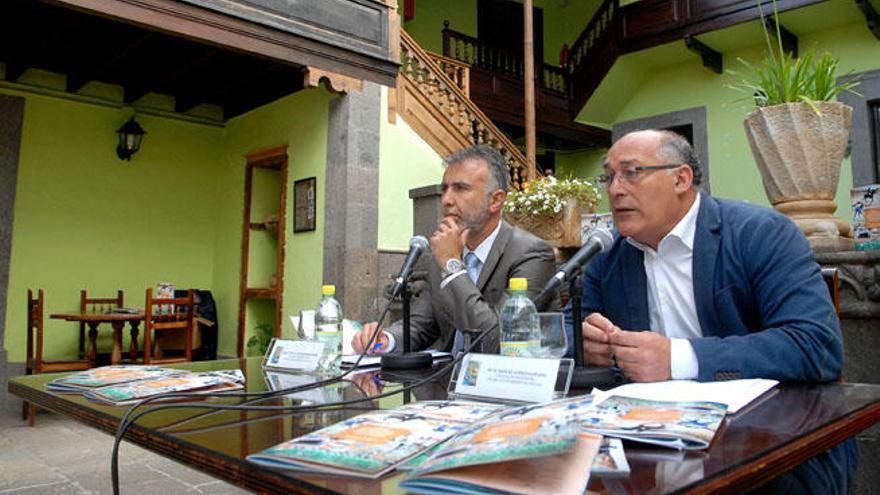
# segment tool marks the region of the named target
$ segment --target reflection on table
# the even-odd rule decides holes
[[[697,452],[658,451],[627,446],[627,455],[632,471],[628,478],[591,478],[590,489],[610,493],[740,493],[759,487],[800,465],[880,420],[880,385],[830,383],[823,385],[781,385],[778,392],[749,410],[726,420],[709,449]],[[263,411],[208,411],[194,407],[167,409],[146,416],[126,433],[130,441],[240,486],[266,493],[312,493],[320,488],[343,493],[397,493],[402,474],[376,481],[309,475],[260,467],[245,460],[248,455],[373,408],[391,408],[410,401],[446,398],[446,377],[416,386],[411,391],[338,409],[295,413]],[[125,409],[93,404],[79,396],[65,396],[44,392],[43,383],[59,375],[38,375],[10,379],[9,391],[48,409],[64,414],[106,431],[113,432]],[[373,373],[306,395],[281,396],[259,401],[260,405],[284,405],[356,399],[373,392],[403,390],[430,372]],[[271,388],[257,358],[245,359],[189,363],[177,367],[198,371],[239,367],[246,373],[248,392],[262,392]],[[316,379],[306,375],[287,375],[297,383],[307,383]],[[834,464],[840,457],[819,456],[820,462]],[[240,399],[226,398],[212,401],[236,405]]]

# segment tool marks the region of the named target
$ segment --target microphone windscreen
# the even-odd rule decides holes
[[[419,235],[412,237],[410,241],[410,249],[417,247],[421,250],[425,251],[428,247],[428,241],[425,236]]]
[[[613,237],[611,233],[608,229],[602,227],[598,227],[589,232],[589,233],[585,239],[583,239],[583,243],[587,242],[591,239],[598,241],[602,247],[601,252],[605,252],[606,250],[610,248],[613,243]]]

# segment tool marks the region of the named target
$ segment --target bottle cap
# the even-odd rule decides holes
[[[336,289],[335,290],[335,285],[323,285],[322,288],[322,294],[325,295],[335,295]]]
[[[512,291],[523,291],[527,290],[528,286],[528,282],[526,278],[509,278],[509,289]]]

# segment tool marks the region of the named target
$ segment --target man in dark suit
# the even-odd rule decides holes
[[[482,341],[483,352],[498,352],[500,337],[498,313],[506,300],[508,280],[513,277],[527,278],[529,296],[533,298],[555,272],[555,258],[552,250],[543,240],[503,222],[501,215],[509,184],[509,170],[501,155],[489,146],[479,145],[456,152],[445,160],[446,169],[443,176],[441,201],[445,214],[430,240],[431,250],[435,263],[429,263],[428,288],[413,301],[411,311],[411,342],[413,351],[433,347],[440,350],[460,350],[462,341],[459,329],[476,330],[487,334]],[[398,348],[401,337],[400,329],[394,327],[377,335],[379,351],[390,351]],[[367,324],[352,340],[354,350],[361,353],[378,326],[373,322]]]
[[[736,201],[720,200],[698,191],[701,170],[687,140],[672,132],[651,130],[626,134],[611,147],[605,161],[605,178],[615,226],[619,234],[610,250],[597,258],[586,268],[582,308],[587,316],[579,328],[583,333],[585,360],[596,366],[617,366],[627,378],[636,381],[679,379],[717,380],[760,377],[788,381],[824,382],[839,378],[843,362],[842,339],[838,321],[809,244],[791,220],[776,211]]]

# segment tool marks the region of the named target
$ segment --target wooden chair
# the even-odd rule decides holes
[[[188,290],[186,296],[174,298],[153,298],[153,288],[148,288],[146,292],[144,342],[144,364],[159,363],[187,362],[192,360],[192,356],[194,320],[194,290]],[[163,338],[163,334],[175,334],[182,335],[184,343],[183,357],[173,358],[166,358],[163,354],[162,345],[156,345],[154,350],[152,343],[159,344]]]
[[[38,289],[36,298],[33,297],[33,290],[27,289],[27,320],[28,324],[27,333],[27,344],[26,375],[39,374],[45,372],[78,371],[89,369],[89,361],[84,359],[65,361],[48,361],[43,359],[43,329],[44,293],[42,289]],[[24,401],[22,413],[22,419],[27,419],[30,426],[34,425],[37,408],[32,404]]]
[[[80,305],[80,313],[102,313],[115,308],[120,308],[124,307],[124,296],[122,290],[118,290],[116,298],[88,298],[86,290],[81,290]],[[85,352],[86,322],[79,322],[79,357],[84,358]]]
[[[822,277],[828,287],[831,298],[836,313],[839,317],[840,311],[839,282],[839,272],[838,268],[832,268],[822,268],[821,271]]]

